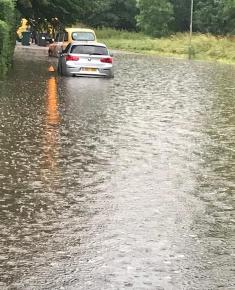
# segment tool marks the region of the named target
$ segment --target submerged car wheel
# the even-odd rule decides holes
[[[110,79],[114,78],[114,74],[115,73],[111,72],[105,77]]]
[[[62,68],[62,64],[61,64],[59,65],[58,66],[58,73],[61,77],[62,76],[68,77],[69,75],[66,70],[65,72]]]

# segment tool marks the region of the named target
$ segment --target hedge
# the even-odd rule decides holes
[[[14,51],[15,41],[16,21],[15,12],[15,1],[13,0],[0,0],[0,76],[4,76],[6,73],[12,62],[13,55]]]

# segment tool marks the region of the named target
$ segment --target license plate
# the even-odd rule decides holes
[[[95,68],[82,68],[82,71],[85,71],[94,72],[98,70]]]

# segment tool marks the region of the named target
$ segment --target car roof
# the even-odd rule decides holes
[[[94,30],[86,28],[66,28],[64,29],[68,32],[72,32],[70,33],[75,32],[89,32],[94,33]]]
[[[101,43],[93,41],[73,41],[72,43],[71,41],[71,45],[80,45],[95,46],[101,46],[107,48],[107,46],[103,43]]]

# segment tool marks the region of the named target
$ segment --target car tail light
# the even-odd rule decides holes
[[[65,57],[66,61],[78,61],[79,59],[79,57],[77,56],[68,55]]]
[[[105,57],[107,58],[102,58],[99,60],[103,63],[108,63],[112,64],[113,60],[112,57]]]

